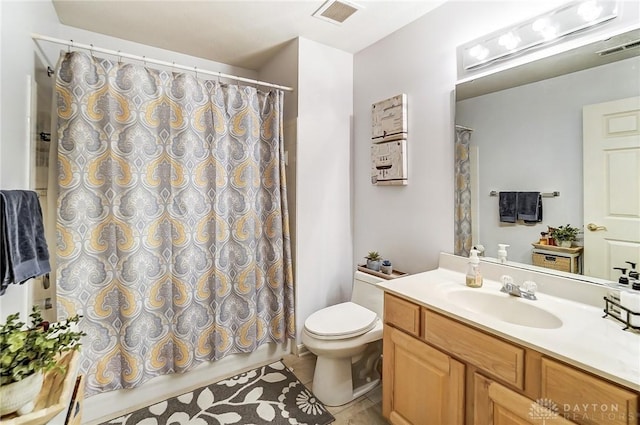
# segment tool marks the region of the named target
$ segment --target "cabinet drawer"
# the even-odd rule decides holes
[[[525,350],[477,330],[472,329],[465,325],[423,308],[425,340],[430,343],[475,366],[480,370],[519,389],[524,389],[524,366]]]
[[[601,379],[548,358],[542,358],[542,397],[551,401],[558,406],[559,413],[568,419],[579,424],[594,425],[598,424],[629,425],[638,423],[638,394],[622,388]]]
[[[384,306],[384,322],[400,329],[415,336],[420,336],[420,307],[413,303],[392,295],[385,293]]]

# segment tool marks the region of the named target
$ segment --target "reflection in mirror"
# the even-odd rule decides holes
[[[486,248],[485,256],[496,257],[499,243],[509,244],[508,260],[520,263],[542,265],[534,261],[534,245],[549,226],[555,227],[568,224],[581,229],[577,245],[582,245],[592,234],[585,234],[593,209],[607,209],[610,216],[618,215],[620,219],[606,231],[601,232],[603,249],[586,244],[577,261],[584,261],[585,274],[604,279],[617,281],[620,272],[612,267],[630,267],[625,261],[640,262],[640,113],[632,111],[616,112],[616,121],[607,121],[608,127],[602,133],[622,125],[612,139],[624,143],[603,154],[603,162],[610,165],[598,184],[610,190],[603,195],[609,201],[594,201],[584,195],[594,190],[587,179],[598,173],[589,167],[583,170],[583,155],[589,151],[582,146],[590,138],[589,133],[598,132],[585,123],[583,132],[583,110],[585,106],[640,96],[640,44],[606,56],[606,64],[600,64],[591,60],[597,51],[618,42],[629,44],[640,39],[640,31],[636,30],[614,39],[600,42],[583,49],[588,55],[566,52],[571,58],[571,67],[565,58],[544,59],[543,71],[534,63],[510,70],[505,80],[512,87],[499,91],[500,73],[492,75],[485,89],[481,79],[457,87],[456,124],[472,129],[470,140],[471,166],[471,187],[475,189],[471,207],[473,212],[473,245],[481,244]],[[499,221],[499,197],[489,195],[491,191],[542,192],[559,192],[560,196],[542,198],[542,221],[528,224],[521,221],[506,223]],[[621,236],[611,237],[613,230],[623,220],[628,226]],[[531,82],[539,72],[551,72],[552,78]],[[572,71],[562,76],[553,67],[553,63]],[[552,261],[564,260],[564,253],[555,248],[548,248],[561,254]],[[526,84],[518,85],[514,81],[519,73]],[[569,271],[563,268],[546,264],[543,266]],[[542,256],[551,259],[555,256],[552,252]],[[599,116],[608,116],[606,111]]]

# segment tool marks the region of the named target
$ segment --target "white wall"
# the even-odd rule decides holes
[[[285,92],[284,115],[284,120],[288,121],[292,119],[296,119],[298,115],[298,72],[299,50],[299,39],[296,38],[287,44],[266,63],[258,70],[258,80],[265,81],[293,88],[293,92]]]
[[[298,104],[298,78],[299,40],[295,39],[290,42],[259,70],[258,79],[294,88],[293,92],[285,92],[284,113],[284,146],[287,157],[286,170],[287,196],[292,259],[293,257],[294,285],[295,285],[297,233],[296,209],[296,196],[297,188],[296,184],[297,164],[297,126]]]
[[[497,257],[497,243],[509,243],[509,260],[531,264],[531,243],[538,240],[541,232],[547,230],[547,225],[555,227],[569,223],[575,227],[583,227],[582,106],[634,96],[640,94],[640,58],[636,57],[590,69],[458,102],[456,108],[456,123],[475,129],[471,137],[471,144],[478,147],[480,161],[479,180],[479,242],[486,247],[486,256]],[[560,198],[543,198],[543,222],[534,225],[514,224],[500,224],[498,217],[498,198],[488,196],[490,190],[560,192]]]
[[[294,87],[295,92],[285,94],[285,146],[289,153],[289,162],[287,173],[289,196],[289,207],[295,263],[297,346],[301,344],[300,335],[307,317],[314,312],[329,305],[347,300],[351,294],[354,265],[352,261],[353,229],[352,224],[351,152],[351,125],[353,89],[353,59],[352,55],[303,38],[299,38],[293,41],[260,70],[259,78]],[[293,126],[292,134],[287,134],[287,126]]]
[[[456,46],[475,38],[550,9],[557,5],[559,1],[493,2],[455,1],[448,2],[379,42],[356,54],[354,60],[354,176],[355,198],[354,227],[355,231],[354,260],[360,263],[368,251],[375,250],[391,260],[396,269],[412,273],[437,267],[439,251],[453,252],[453,131],[454,101],[453,92],[456,80]],[[407,93],[409,134],[408,139],[409,181],[407,187],[373,186],[370,182],[371,104],[401,93]]]
[[[351,119],[353,112],[353,59],[352,55],[300,37],[299,42],[298,85],[298,102],[296,202],[297,243],[296,288],[297,294],[296,321],[299,345],[301,331],[307,316],[321,308],[350,298],[354,269],[352,258],[353,234],[351,200]]]
[[[1,1],[0,52],[0,59],[2,66],[0,85],[1,98],[0,109],[3,113],[0,117],[0,189],[29,189],[29,145],[26,119],[29,107],[27,97],[28,79],[34,72],[34,55],[41,55],[54,69],[60,51],[67,48],[44,42],[35,43],[31,38],[31,33],[36,33],[112,49],[178,63],[230,74],[256,78],[257,72],[123,40],[70,27],[60,24],[50,1]],[[11,285],[0,299],[0,320],[4,321],[5,315],[20,311],[23,316],[30,310],[31,300],[29,282],[21,286]]]

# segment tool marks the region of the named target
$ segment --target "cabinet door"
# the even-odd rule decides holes
[[[542,376],[541,383],[542,397],[551,400],[556,403],[564,416],[582,425],[638,425],[639,394],[635,393],[569,366],[547,358],[542,358]]]
[[[383,416],[395,425],[462,425],[464,421],[464,365],[423,342],[392,327],[386,325],[384,329],[383,394]]]
[[[473,425],[529,425],[533,424],[574,425],[574,423],[563,418],[557,411],[548,409],[508,388],[497,383],[477,373],[474,376],[474,416]]]

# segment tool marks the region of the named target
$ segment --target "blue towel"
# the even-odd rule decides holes
[[[500,222],[509,223],[516,223],[517,205],[517,192],[499,192],[499,214]]]
[[[517,219],[523,221],[528,224],[536,223],[542,221],[542,200],[540,192],[517,192]]]
[[[0,197],[0,286],[0,295],[4,294],[8,285],[12,283],[22,284],[27,280],[50,272],[49,253],[45,237],[42,214],[37,194],[33,191],[13,190],[0,190]]]

